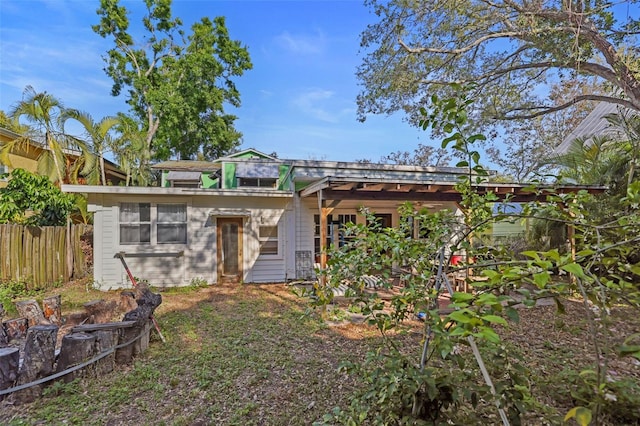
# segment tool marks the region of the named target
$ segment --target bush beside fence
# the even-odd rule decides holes
[[[71,279],[84,277],[87,273],[81,239],[84,234],[92,231],[92,225],[74,224],[69,227],[70,235],[69,241],[70,247],[67,247],[67,226],[50,226],[36,227],[11,224],[1,224],[0,229],[0,282],[7,281],[21,281],[26,283],[28,289],[38,289],[47,288],[50,284]]]

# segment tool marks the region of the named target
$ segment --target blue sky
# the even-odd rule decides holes
[[[235,126],[243,135],[242,149],[252,147],[268,153],[277,152],[280,158],[319,159],[349,161],[364,158],[377,161],[383,156],[398,150],[413,151],[418,144],[431,144],[428,134],[403,122],[401,116],[370,116],[364,124],[357,121],[355,100],[359,90],[355,72],[363,57],[359,49],[359,35],[375,18],[360,0],[322,1],[249,1],[173,0],[173,15],[181,18],[188,34],[192,24],[204,16],[225,16],[230,36],[248,47],[254,68],[235,81],[241,93],[242,107],[227,111],[239,116]],[[89,112],[95,120],[128,109],[123,99],[110,96],[111,81],[103,71],[102,55],[113,45],[90,30],[98,22],[99,0],[0,0],[0,108],[6,112],[21,99],[25,87],[30,84],[38,92],[45,91],[57,97],[67,106]],[[121,3],[134,13],[130,18],[131,28],[139,29],[144,8],[141,0],[126,0]]]

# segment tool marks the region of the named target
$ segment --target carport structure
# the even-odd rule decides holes
[[[347,201],[353,201],[360,202],[364,205],[371,201],[410,202],[416,202],[425,205],[437,205],[445,202],[454,203],[460,211],[465,212],[460,203],[463,197],[456,187],[457,181],[448,181],[384,178],[367,179],[346,177],[336,177],[328,176],[308,185],[299,192],[300,198],[317,197],[318,208],[320,219],[320,265],[324,270],[327,261],[326,248],[328,222],[327,218],[340,203]],[[593,194],[601,193],[607,188],[602,186],[580,185],[551,185],[484,182],[472,185],[478,194],[494,193],[500,202],[508,199],[509,202],[520,203],[535,201],[544,201],[551,195],[574,193],[583,190]]]

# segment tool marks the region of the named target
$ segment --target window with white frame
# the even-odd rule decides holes
[[[151,203],[122,203],[120,206],[119,218],[120,234],[120,244],[124,245],[145,244],[150,244],[151,240]]]
[[[173,243],[180,244],[187,244],[187,213],[185,204],[157,204],[157,244],[164,244]]]
[[[260,255],[278,255],[278,249],[279,245],[278,236],[278,225],[274,225],[270,226],[259,226]]]
[[[187,208],[186,204],[167,203],[163,204],[141,203],[121,203],[119,216],[120,244],[127,245],[172,244],[187,244]]]

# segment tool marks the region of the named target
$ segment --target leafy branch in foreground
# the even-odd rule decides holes
[[[425,127],[439,120],[452,133],[443,143],[467,155],[470,172],[459,184],[465,220],[451,211],[430,212],[407,203],[399,209],[400,223],[396,228],[381,228],[372,212],[363,209],[367,224],[347,225],[344,246],[331,248],[325,277],[327,286],[318,286],[311,305],[324,306],[333,302],[333,289],[348,283],[352,302],[382,334],[384,344],[361,362],[345,363],[342,368],[346,373],[362,375],[364,385],[347,407],[338,407],[317,424],[443,424],[449,422],[468,424],[504,423],[517,424],[543,416],[546,421],[557,423],[574,419],[580,424],[630,421],[638,390],[627,382],[613,380],[608,371],[609,359],[620,356],[640,356],[637,336],[629,336],[622,343],[611,327],[610,314],[614,305],[622,303],[636,309],[640,306],[640,256],[636,247],[640,229],[637,201],[640,197],[639,189],[632,185],[625,201],[627,207],[607,224],[596,222],[585,207],[594,201],[587,192],[551,195],[540,201],[528,203],[523,210],[522,217],[546,217],[570,226],[572,236],[569,250],[522,250],[514,252],[504,245],[480,246],[473,241],[490,225],[509,216],[505,214],[493,215],[489,206],[498,200],[494,194],[481,194],[473,188],[484,179],[479,157],[472,148],[475,138],[466,137],[458,130],[466,118],[465,110],[471,102],[433,99],[440,107],[430,116],[425,116]],[[592,343],[592,357],[583,362],[594,366],[579,374],[590,379],[583,383],[574,383],[581,396],[567,413],[559,413],[536,398],[533,391],[536,378],[531,376],[525,356],[501,339],[501,332],[519,317],[517,306],[534,307],[539,298],[553,298],[561,315],[567,297],[582,299],[589,330],[582,338]],[[472,291],[468,293],[453,293],[446,311],[441,310],[438,297],[447,284],[446,277],[457,272],[472,272],[467,282]],[[422,340],[412,338],[410,319],[419,314],[424,320]],[[363,278],[368,274],[383,278],[380,292],[367,290]],[[392,287],[394,281],[401,283],[386,302],[379,293]],[[449,259],[455,254],[463,254],[467,262],[453,266]],[[398,345],[398,339],[413,339],[414,345]]]

